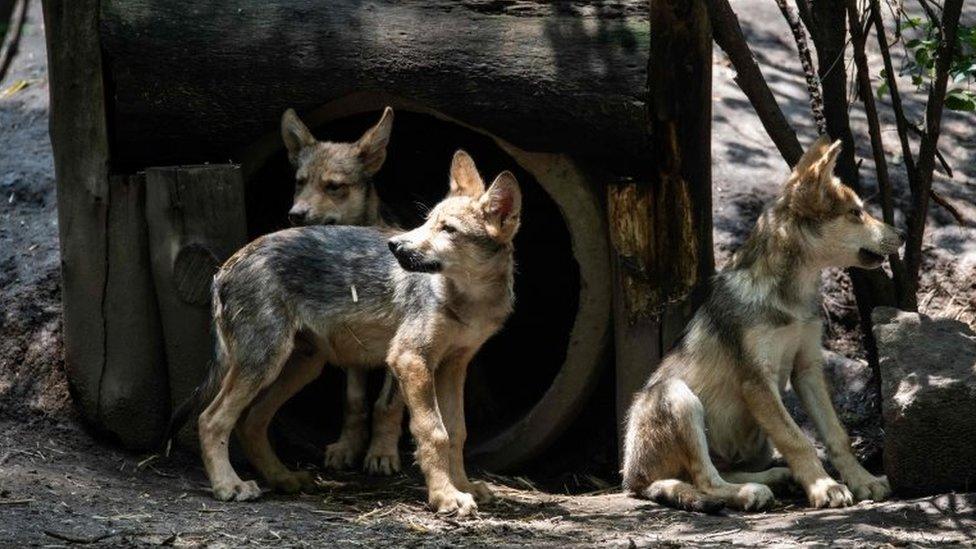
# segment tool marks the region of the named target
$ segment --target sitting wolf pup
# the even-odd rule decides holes
[[[386,107],[379,121],[354,143],[319,142],[293,110],[289,108],[282,116],[281,133],[288,152],[288,157],[295,169],[295,195],[288,216],[293,226],[316,225],[359,225],[391,228],[395,226],[383,207],[372,179],[384,163],[393,125],[393,109]],[[325,467],[338,469],[353,467],[366,452],[363,468],[367,473],[389,475],[400,471],[399,440],[401,432],[404,404],[392,376],[386,374],[383,387],[373,409],[372,438],[367,430],[367,410],[366,405],[367,371],[363,369],[351,369],[346,372],[346,387],[341,432],[338,440],[326,446],[324,463]],[[304,361],[309,353],[307,343],[301,338],[296,343],[293,361]],[[277,486],[285,491],[298,490],[300,485]]]
[[[763,510],[775,500],[767,485],[796,479],[814,507],[841,507],[851,505],[854,499],[882,500],[891,492],[886,478],[871,476],[853,457],[847,435],[832,406],[824,378],[819,309],[820,271],[828,266],[876,268],[904,242],[900,232],[868,215],[857,195],[832,175],[841,144],[821,138],[804,154],[784,186],[780,197],[764,211],[751,235],[724,271],[714,277],[709,297],[690,322],[685,336],[636,395],[627,420],[622,476],[626,490],[680,509],[713,512],[725,506],[743,510]],[[785,409],[780,393],[790,381],[825,443],[830,458],[846,485],[836,482],[826,473],[812,445]],[[790,468],[770,468],[771,442],[784,456]]]
[[[411,432],[417,443],[417,459],[426,479],[429,503],[436,511],[467,515],[477,510],[475,500],[492,497],[486,485],[468,480],[463,463],[463,446],[466,436],[462,390],[469,361],[485,341],[502,326],[513,307],[513,239],[519,226],[521,194],[513,174],[503,171],[486,190],[470,156],[460,150],[453,157],[449,195],[432,210],[423,225],[404,234],[374,227],[316,226],[288,229],[259,238],[232,256],[214,278],[213,309],[217,340],[216,375],[222,377],[219,391],[199,418],[201,453],[216,498],[223,500],[249,500],[261,494],[256,482],[241,481],[228,460],[228,438],[240,418],[241,443],[248,459],[272,485],[309,482],[309,476],[290,471],[277,458],[266,437],[267,423],[281,404],[318,375],[325,362],[347,369],[372,367],[385,362],[397,378],[409,412]],[[299,331],[316,346],[311,358],[300,363],[287,361]]]

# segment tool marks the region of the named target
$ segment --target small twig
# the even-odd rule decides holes
[[[945,198],[938,194],[934,189],[930,189],[930,198],[937,204],[946,210],[956,221],[960,225],[965,226],[969,226],[969,222],[954,205]]]
[[[44,534],[54,538],[69,542],[69,543],[86,544],[92,544],[116,535],[119,533],[114,531],[92,537],[85,537],[75,536],[71,534],[57,532],[48,530],[43,530]]]
[[[26,498],[28,499],[6,500],[0,499],[0,505],[19,505],[28,504],[36,500],[33,498]]]

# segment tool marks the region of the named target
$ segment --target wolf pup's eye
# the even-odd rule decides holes
[[[853,208],[849,210],[849,213],[853,216],[857,218],[861,217],[863,212],[862,209],[858,208]]]
[[[442,224],[441,229],[444,233],[449,234],[453,234],[457,232],[457,228],[453,225],[447,224]]]

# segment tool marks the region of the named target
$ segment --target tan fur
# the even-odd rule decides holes
[[[710,499],[740,509],[761,509],[773,502],[772,492],[764,485],[785,481],[786,473],[782,468],[770,468],[771,443],[782,453],[795,480],[804,488],[813,507],[843,507],[858,499],[883,499],[890,491],[885,479],[871,476],[854,458],[845,432],[832,407],[822,372],[821,323],[816,306],[820,270],[828,266],[878,267],[882,256],[896,251],[902,240],[896,231],[865,213],[860,199],[831,174],[841,145],[821,139],[805,154],[784,186],[781,196],[761,215],[753,232],[723,273],[716,277],[710,297],[691,322],[684,340],[665,359],[633,402],[628,419],[623,472],[626,488],[635,493],[686,509],[707,510]],[[787,412],[780,395],[790,382],[799,395],[847,486],[832,480],[819,461],[813,447]]]

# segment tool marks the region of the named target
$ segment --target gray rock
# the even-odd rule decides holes
[[[883,418],[885,433],[884,460],[886,473],[894,491],[908,495],[930,494],[955,490],[968,491],[976,488],[976,334],[964,323],[950,319],[938,318],[881,307],[873,311],[874,332],[879,348]]]

